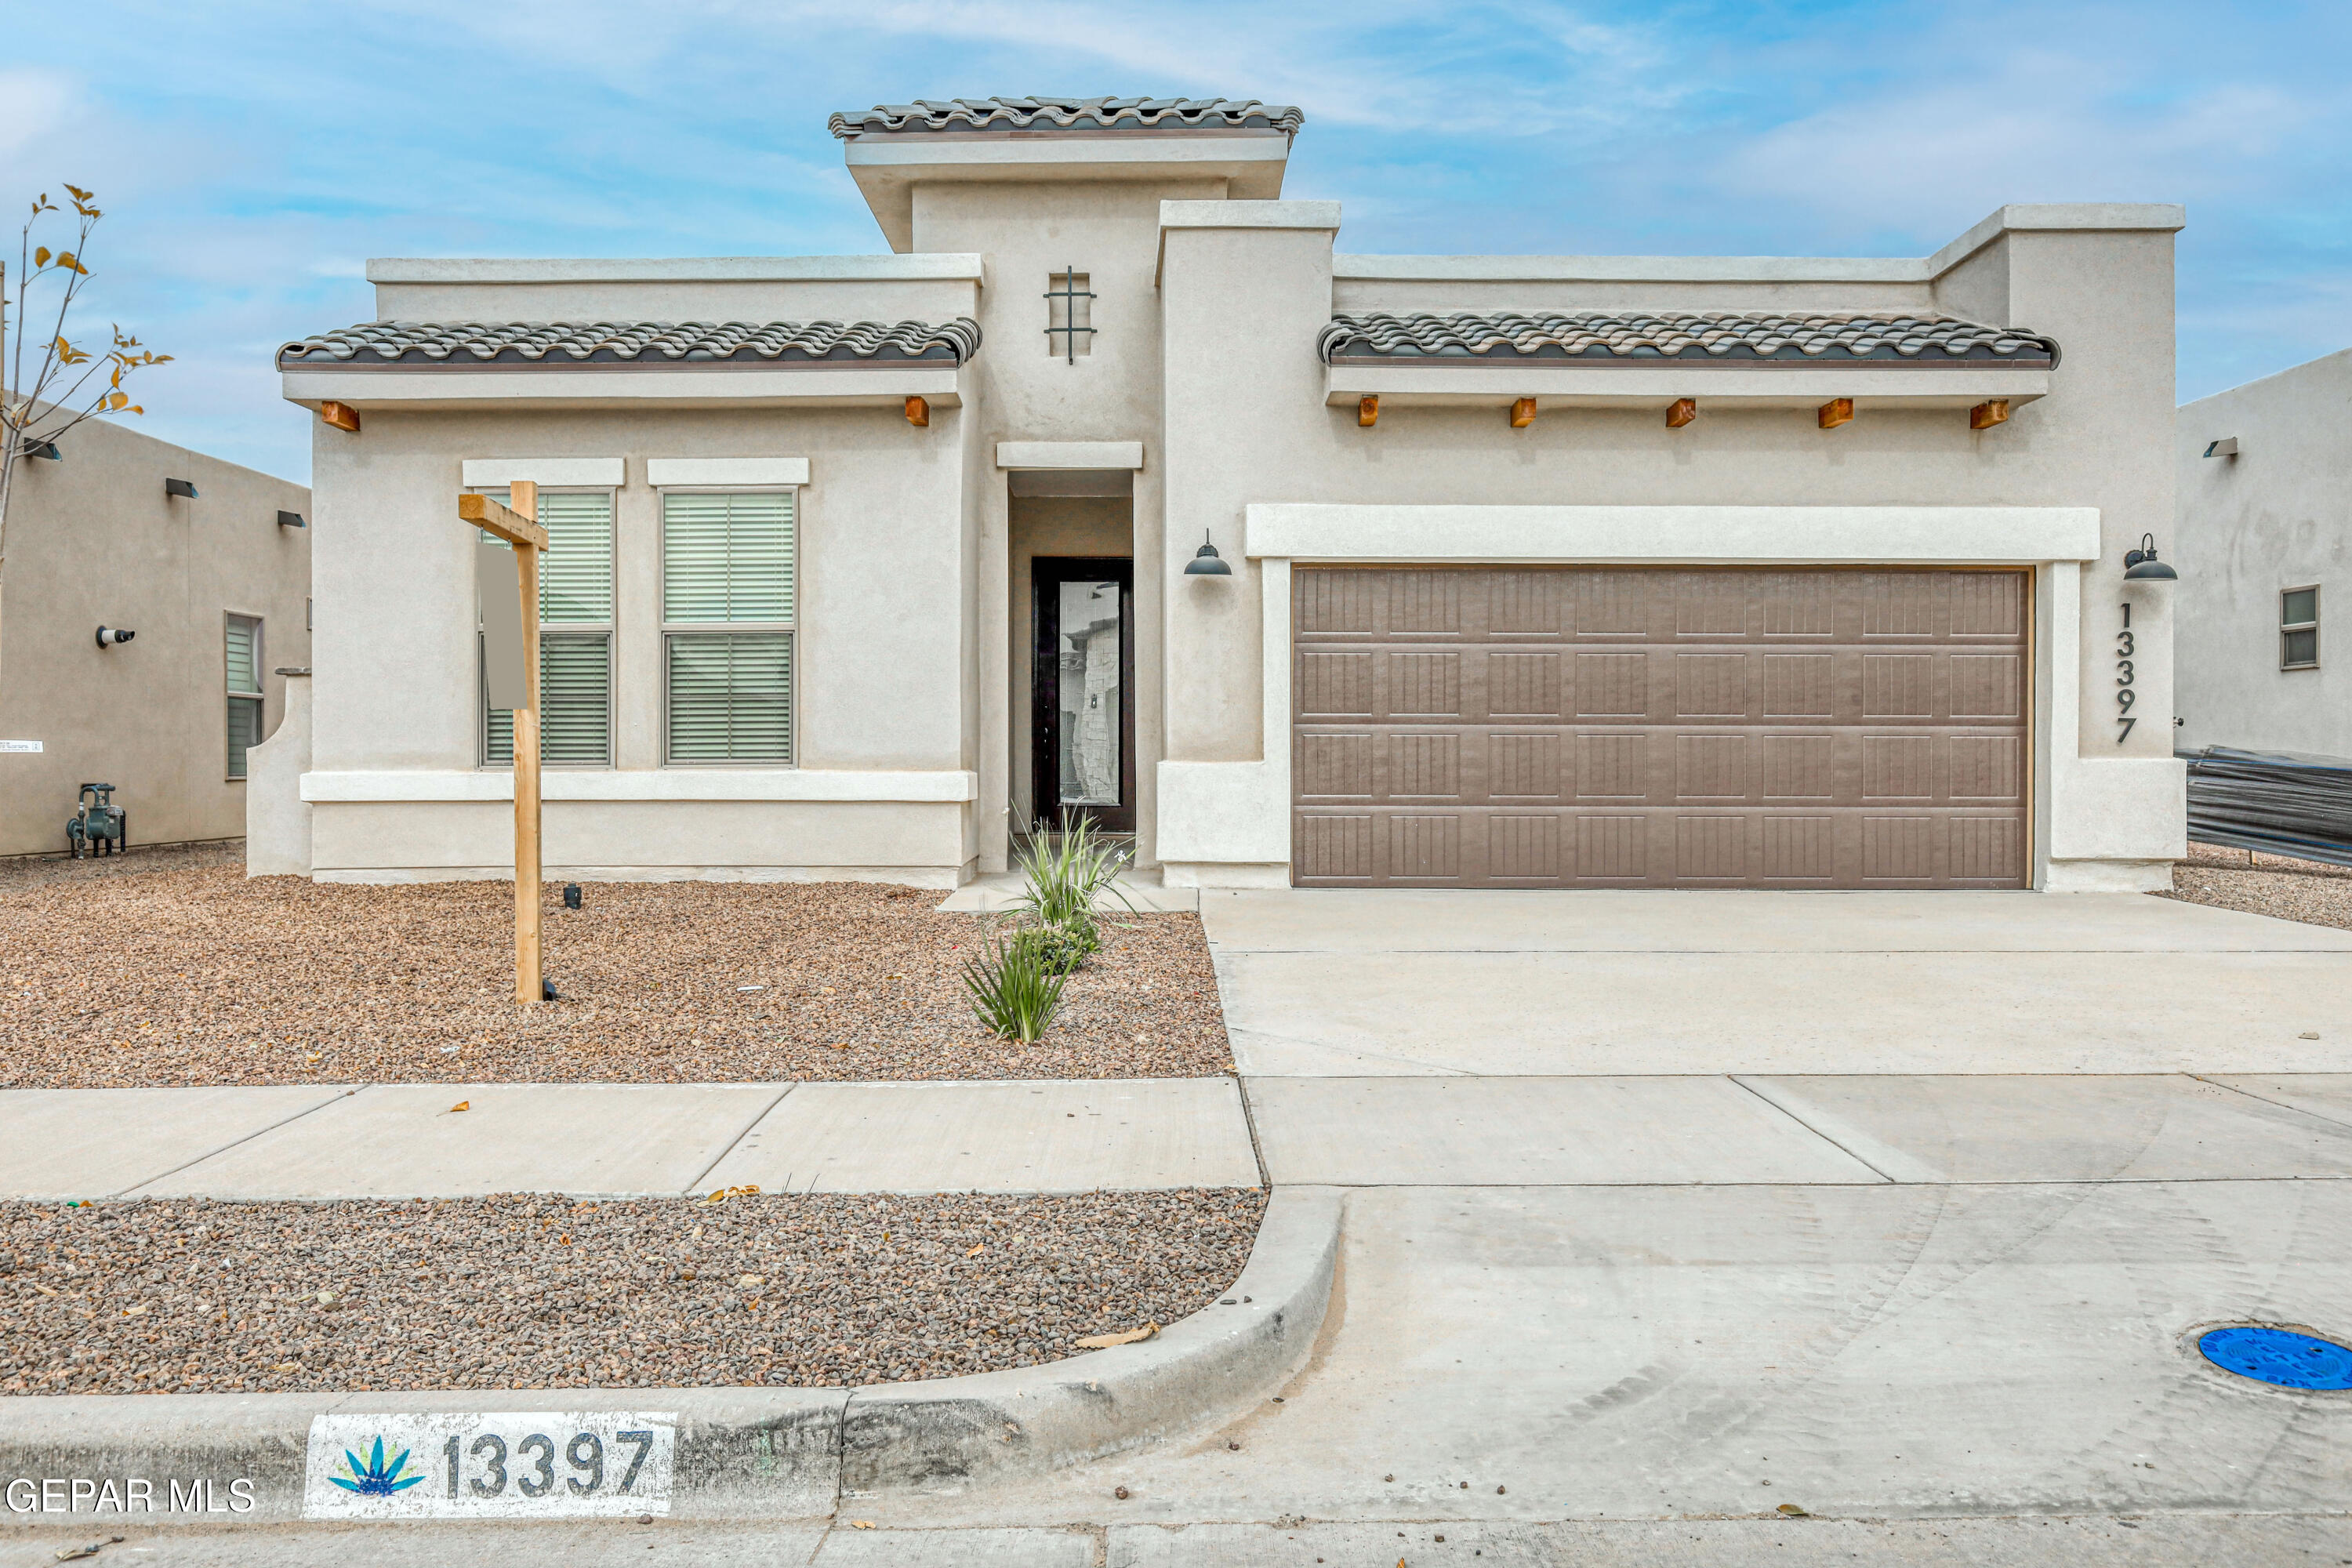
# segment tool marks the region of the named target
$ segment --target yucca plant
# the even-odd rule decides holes
[[[1066,973],[1082,966],[1101,945],[1096,905],[1097,897],[1106,889],[1133,909],[1115,880],[1132,857],[1128,847],[1098,839],[1092,822],[1066,811],[1058,834],[1037,832],[1022,840],[1014,858],[1027,883],[1015,906],[1043,936],[1045,958],[1060,973]]]
[[[1067,975],[1050,965],[1039,940],[1040,932],[1034,928],[1019,930],[1007,942],[1001,930],[992,930],[987,949],[965,962],[963,977],[977,1019],[994,1035],[1024,1043],[1035,1042],[1049,1026],[1058,1007]]]

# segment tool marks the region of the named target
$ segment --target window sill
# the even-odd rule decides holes
[[[703,766],[627,771],[588,769],[542,772],[541,795],[545,802],[731,801],[961,802],[977,799],[977,773],[967,771],[880,771]],[[506,770],[403,770],[360,772],[313,772],[302,775],[302,798],[310,803],[504,802],[512,800],[511,773]]]

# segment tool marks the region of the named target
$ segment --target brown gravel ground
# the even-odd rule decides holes
[[[2189,859],[2175,866],[2173,891],[2158,896],[2310,923],[2352,930],[2352,868],[2216,846],[2191,843]]]
[[[0,1203],[0,1394],[855,1385],[1015,1368],[1079,1354],[1077,1338],[1175,1321],[1214,1302],[1243,1269],[1266,1201],[1255,1188],[1044,1197],[811,1195],[583,1203],[540,1195],[307,1204],[147,1200],[80,1205]]]
[[[1193,914],[1118,914],[1105,921],[1105,951],[1069,983],[1060,1016],[1041,1043],[1024,1047],[994,1038],[971,1018],[961,966],[984,937],[987,917],[937,912],[940,893],[869,884],[587,883],[582,911],[562,909],[559,886],[548,887],[548,973],[565,1000],[526,1011],[511,1003],[511,885],[483,882],[368,887],[243,877],[240,844],[92,860],[0,862],[0,1088],[369,1081],[700,1081],[1205,1076],[1230,1070],[1232,1060],[1202,926]]]

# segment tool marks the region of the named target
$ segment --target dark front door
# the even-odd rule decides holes
[[[1132,679],[1132,562],[1127,558],[1037,558],[1034,561],[1033,812],[1041,822],[1057,825],[1066,812],[1090,819],[1105,830],[1130,834],[1135,825]]]

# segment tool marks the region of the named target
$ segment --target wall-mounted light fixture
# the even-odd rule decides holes
[[[1221,557],[1204,531],[1204,542],[1183,571],[1185,575],[1215,576],[1228,576],[1232,574],[1230,566]]]
[[[103,648],[128,643],[136,637],[135,630],[115,628],[101,625],[97,629],[95,641],[98,647]]]
[[[20,452],[23,457],[29,458],[42,458],[53,461],[61,461],[61,454],[54,441],[40,441],[26,439],[21,444]]]
[[[2202,455],[2208,458],[2221,457],[2234,458],[2239,455],[2239,439],[2233,437],[2216,439],[2209,443]]]
[[[2177,580],[2178,574],[2172,566],[2158,560],[2153,535],[2145,533],[2141,546],[2127,552],[2125,557],[2125,580],[2128,582],[2169,582]]]
[[[282,528],[302,529],[308,527],[301,513],[281,510],[277,511],[276,518],[278,525]]]
[[[198,498],[198,490],[192,481],[180,479],[165,478],[164,489],[167,496],[194,500]]]

